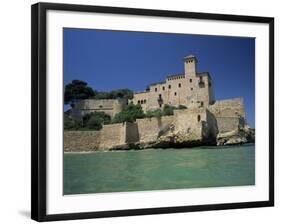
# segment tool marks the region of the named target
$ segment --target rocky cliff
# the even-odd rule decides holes
[[[217,145],[232,145],[250,143],[254,143],[255,141],[255,130],[250,128],[247,126],[232,131],[221,133],[220,132],[217,136]]]

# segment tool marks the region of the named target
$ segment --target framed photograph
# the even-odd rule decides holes
[[[143,9],[45,3],[39,3],[32,6],[32,210],[31,215],[33,220],[44,221],[106,217],[199,211],[274,206],[274,18]]]

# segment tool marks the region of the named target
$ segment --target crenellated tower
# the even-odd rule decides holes
[[[191,77],[195,77],[197,72],[197,62],[198,64],[197,58],[193,55],[189,55],[185,57],[184,58],[184,64],[185,74],[186,78]]]

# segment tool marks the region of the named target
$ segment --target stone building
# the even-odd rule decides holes
[[[170,75],[166,77],[165,81],[156,83],[149,85],[147,89],[143,92],[135,93],[132,100],[134,104],[140,104],[144,111],[153,110],[160,108],[162,108],[165,104],[173,106],[185,105],[187,108],[200,107],[207,107],[215,102],[213,87],[213,80],[208,72],[198,73],[197,69],[197,65],[198,61],[196,57],[192,55],[190,55],[184,58],[184,74],[180,74]]]
[[[103,112],[107,114],[112,118],[118,113],[122,111],[125,107],[127,104],[127,100],[125,99],[98,99],[100,100],[92,99],[84,99],[86,100],[82,100],[75,104],[75,106],[71,109],[70,114],[72,117],[79,120],[80,119],[86,114],[92,113],[95,112]]]
[[[160,109],[166,104],[177,107],[180,105],[186,106],[186,109],[174,109],[174,115],[158,117],[138,119],[132,123],[128,122],[104,125],[100,131],[90,132],[64,132],[64,151],[85,151],[139,148],[191,147],[197,145],[215,144],[222,145],[240,144],[254,141],[254,133],[247,124],[245,116],[244,102],[242,98],[237,98],[222,100],[215,100],[214,93],[214,83],[209,73],[197,73],[197,60],[195,56],[191,55],[184,58],[185,74],[172,75],[168,76],[164,82],[155,83],[150,85],[145,92],[135,93],[132,102],[141,105],[144,111]],[[127,104],[126,100],[84,100],[73,107],[72,116],[80,117],[87,113],[98,111],[102,111],[113,117],[122,110]]]

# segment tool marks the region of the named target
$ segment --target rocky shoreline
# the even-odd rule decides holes
[[[117,145],[107,150],[109,151],[118,150],[123,150],[138,149],[140,150],[150,148],[191,148],[199,146],[222,146],[241,145],[251,143],[255,143],[255,130],[247,127],[242,129],[223,133],[219,133],[217,136],[216,141],[210,142],[211,141],[189,140],[191,138],[181,133],[175,133],[163,136],[159,136],[156,141],[144,142],[140,142],[128,144]]]

